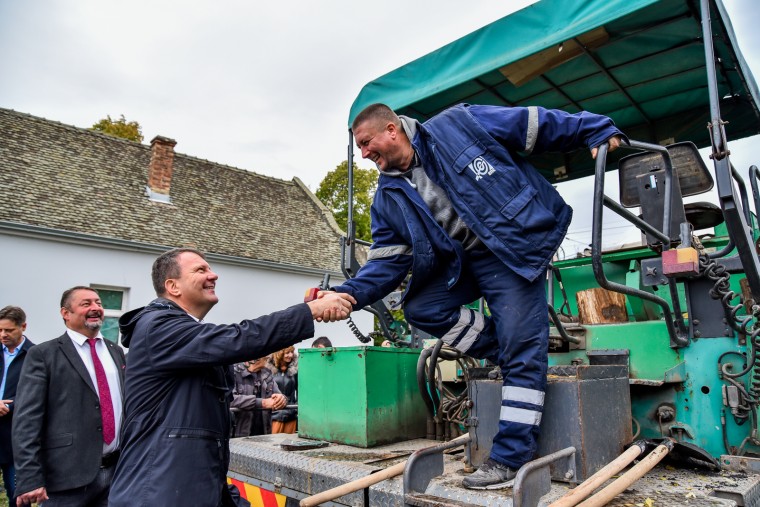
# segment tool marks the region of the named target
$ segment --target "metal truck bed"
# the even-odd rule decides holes
[[[284,442],[297,440],[297,435],[277,434],[233,439],[230,444],[232,453],[229,475],[231,479],[287,497],[287,506],[296,505],[295,501],[366,476],[407,459],[412,452],[441,443],[435,441],[419,439],[368,449],[336,444],[317,449],[286,451],[280,446]],[[760,475],[750,471],[757,465],[744,463],[750,472],[730,471],[712,472],[678,469],[661,464],[608,504],[616,506],[727,506],[760,505]],[[492,491],[475,491],[463,489],[460,485],[464,473],[462,448],[444,456],[444,474],[432,480],[423,497],[418,496],[414,501],[417,505],[458,505],[513,506],[512,488]],[[410,505],[405,501],[402,475],[322,505],[335,506],[399,506]],[[543,496],[538,505],[546,506],[566,493],[571,486],[565,483],[553,482],[549,493]]]

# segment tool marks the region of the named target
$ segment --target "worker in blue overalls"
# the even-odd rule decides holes
[[[617,148],[624,137],[609,118],[584,112],[576,114],[538,108],[455,105],[423,123],[396,114],[385,104],[373,104],[358,114],[351,127],[363,158],[373,160],[381,173],[371,212],[373,242],[366,265],[351,279],[333,289],[354,295],[359,309],[396,290],[411,269],[412,274],[402,299],[407,322],[472,357],[488,359],[502,368],[503,384],[498,433],[494,439],[490,458],[477,471],[464,479],[463,486],[474,489],[496,489],[510,484],[519,468],[534,456],[543,407],[548,353],[548,326],[545,276],[548,264],[561,243],[571,221],[572,211],[550,183],[526,161],[527,154],[589,148],[595,158],[598,145],[608,141],[611,150]],[[491,317],[463,306],[482,297],[486,299]]]

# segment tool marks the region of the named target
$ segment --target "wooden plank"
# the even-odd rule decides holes
[[[628,317],[626,307],[625,295],[607,290],[602,288],[594,288],[576,293],[576,298],[580,323],[585,325],[592,324],[602,324],[628,322]]]
[[[552,69],[582,54],[584,49],[574,39],[570,39],[555,47],[551,47],[503,67],[498,70],[515,86],[519,86]],[[602,46],[608,41],[609,36],[603,26],[577,37],[583,46],[592,49]]]

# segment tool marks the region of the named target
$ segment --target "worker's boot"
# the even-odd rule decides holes
[[[469,476],[464,478],[462,483],[465,488],[472,489],[498,489],[511,486],[518,471],[497,462],[490,457],[478,470]]]

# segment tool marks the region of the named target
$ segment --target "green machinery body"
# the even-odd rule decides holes
[[[725,382],[718,363],[730,363],[732,371],[737,372],[746,367],[751,348],[747,346],[747,338],[726,326],[724,336],[704,336],[692,339],[687,347],[671,349],[669,336],[659,308],[646,301],[633,297],[626,297],[628,322],[582,326],[584,339],[578,348],[550,353],[550,365],[587,364],[597,355],[608,357],[611,352],[617,353],[621,361],[628,364],[630,377],[633,433],[641,438],[671,437],[697,445],[716,458],[740,449],[746,453],[758,452],[758,448],[745,442],[751,431],[750,420],[735,419],[726,405]],[[557,262],[555,266],[560,272],[567,300],[563,298],[559,283],[555,279],[554,304],[557,309],[567,301],[572,314],[577,315],[576,292],[597,287],[589,257]],[[641,260],[657,256],[651,250],[639,248],[609,253],[603,256],[604,270],[609,279],[641,290]],[[731,290],[741,295],[740,274],[731,277]],[[753,371],[739,380],[745,389],[752,390]],[[726,244],[726,238],[720,236],[710,243],[718,249]],[[681,287],[682,308],[686,308],[683,291]],[[721,226],[715,232],[726,231]]]

